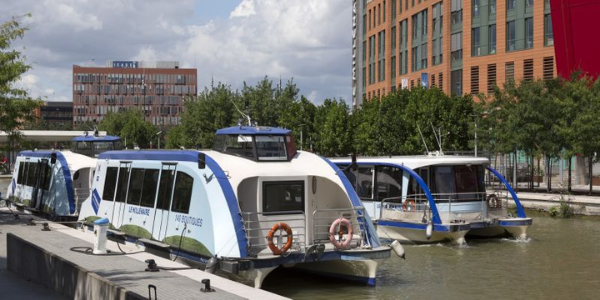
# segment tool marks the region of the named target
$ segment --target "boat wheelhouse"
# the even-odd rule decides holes
[[[218,130],[212,151],[174,150],[111,151],[100,154],[91,197],[84,203],[80,219],[88,224],[98,218],[107,218],[116,232],[149,248],[158,248],[172,257],[194,264],[216,266],[220,273],[259,287],[270,272],[279,266],[292,267],[374,284],[379,261],[390,256],[390,247],[381,245],[373,224],[347,178],[333,163],[312,153],[297,151],[290,130],[267,127],[238,126]]]
[[[87,135],[79,137],[72,138],[71,150],[41,150],[21,151],[17,156],[12,180],[7,192],[8,200],[16,206],[30,212],[37,213],[55,218],[76,218],[81,204],[90,195],[90,189],[96,164],[96,156],[105,150],[117,150],[122,148],[120,138],[113,136],[106,136]]]
[[[527,217],[515,192],[502,176],[491,167],[488,158],[457,156],[429,155],[426,156],[370,157],[358,158],[354,164],[350,158],[332,159],[348,176],[368,212],[375,220],[380,237],[418,243],[427,243],[450,241],[460,244],[464,243],[465,236],[489,237],[510,236],[524,240],[532,220]],[[503,183],[504,192],[487,193],[485,183],[486,169],[496,181]],[[513,217],[509,211],[509,201],[513,202],[517,216]]]

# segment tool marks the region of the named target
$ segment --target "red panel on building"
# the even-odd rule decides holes
[[[550,0],[554,40],[555,53],[557,65],[557,71],[560,76],[567,78],[574,71],[580,69],[592,76],[597,78],[600,74],[600,0]]]

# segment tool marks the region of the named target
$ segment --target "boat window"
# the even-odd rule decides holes
[[[221,151],[222,152],[238,156],[246,157],[247,158],[254,159],[254,153],[252,136],[246,135],[228,135],[224,140],[224,144]]]
[[[23,178],[24,170],[24,166],[25,164],[22,160],[19,164],[18,175],[17,180],[17,184],[23,184],[24,182]]]
[[[117,191],[115,199],[116,202],[125,202],[125,200],[129,178],[129,174],[130,172],[129,167],[121,167],[119,173],[118,180],[118,184]]]
[[[173,184],[174,174],[174,169],[162,169],[161,174],[157,202],[157,209],[169,210],[170,206],[170,203]],[[163,168],[169,168],[174,166],[164,166]]]
[[[478,186],[477,169],[476,167],[463,165],[454,166],[456,182],[456,190],[458,199],[463,200],[471,200],[473,201],[477,199]]]
[[[92,156],[93,155],[91,145],[91,143],[83,141],[79,141],[74,143],[73,152],[81,154],[88,156]]]
[[[26,185],[30,186],[34,186],[35,184],[36,179],[37,163],[28,162],[27,176],[27,180]]]
[[[118,167],[108,167],[107,170],[105,180],[104,188],[102,198],[103,200],[112,201],[113,202],[116,185],[118,171]]]
[[[115,150],[114,147],[114,145],[112,141],[105,141],[101,142],[94,142],[93,145],[93,153],[96,157],[100,154],[107,151],[111,150]]]
[[[172,211],[186,214],[189,213],[189,210],[192,193],[193,187],[193,178],[189,175],[178,170],[176,178],[174,194],[173,199]]]
[[[256,149],[257,147],[258,160],[267,161],[287,161],[285,138],[284,136],[256,136]]]
[[[364,198],[373,199],[373,167],[364,167],[360,166],[362,167],[358,167],[357,180],[357,188],[356,190],[359,197]]]
[[[48,160],[46,159],[44,159],[43,170],[43,181],[42,188],[45,190],[49,190],[51,178],[51,168],[48,164]]]
[[[377,166],[376,170],[377,190],[377,200],[381,201],[387,198],[400,197],[402,192],[402,175],[403,171],[397,167],[387,166]],[[400,198],[396,200],[391,200],[387,202],[399,202]]]
[[[484,193],[486,192],[485,181],[485,173],[484,166],[480,165],[477,166],[478,186],[478,191],[482,193]],[[484,200],[485,196],[484,194],[481,194],[482,200]]]
[[[143,187],[140,205],[146,207],[154,207],[154,202],[155,202],[157,186],[159,170],[157,169],[145,169],[144,176]]]
[[[454,175],[454,171],[452,166],[438,166],[433,168],[432,177],[432,181],[433,183],[431,188],[432,193],[437,195],[434,197],[437,199],[448,199],[451,197],[455,198],[456,189]]]
[[[300,211],[304,212],[305,193],[304,188],[304,181],[280,181],[274,182],[271,181],[267,182],[263,182],[263,212],[268,213],[278,213],[280,214],[295,211]]]
[[[142,191],[143,185],[144,173],[144,169],[136,168],[132,168],[129,183],[127,195],[127,204],[134,205],[139,205],[141,198]]]

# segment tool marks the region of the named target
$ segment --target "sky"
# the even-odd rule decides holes
[[[0,22],[4,23],[14,17],[31,13],[31,17],[19,17],[21,24],[29,29],[22,40],[15,41],[12,45],[14,49],[22,52],[32,69],[23,75],[17,86],[24,88],[33,96],[48,101],[72,101],[72,65],[104,66],[108,60],[180,61],[180,68],[198,68],[199,92],[211,84],[211,80],[229,85],[234,89],[242,89],[244,82],[253,87],[267,75],[276,85],[280,77],[283,83],[293,79],[304,96],[318,105],[328,98],[342,99],[351,104],[351,36],[352,0],[172,0],[0,0]]]

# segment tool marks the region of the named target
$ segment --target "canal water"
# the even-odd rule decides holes
[[[600,299],[600,218],[553,219],[542,213],[528,212],[534,219],[534,224],[529,231],[529,240],[522,242],[507,239],[469,240],[467,246],[459,247],[439,244],[422,246],[405,245],[406,261],[394,256],[381,264],[376,287],[367,287],[296,272],[280,271],[264,282],[263,289],[295,299],[485,299]]]
[[[383,262],[379,270],[376,287],[369,287],[288,270],[277,270],[266,278],[263,289],[294,299],[438,299],[565,299],[600,299],[600,217],[578,217],[570,219],[554,219],[545,214],[528,211],[528,215],[534,218],[534,224],[528,231],[530,237],[526,242],[507,239],[469,240],[467,246],[458,247],[445,244],[438,244],[421,246],[405,245],[406,260],[400,259],[393,254],[391,258]],[[2,179],[0,183],[0,192],[5,195],[10,180]]]

